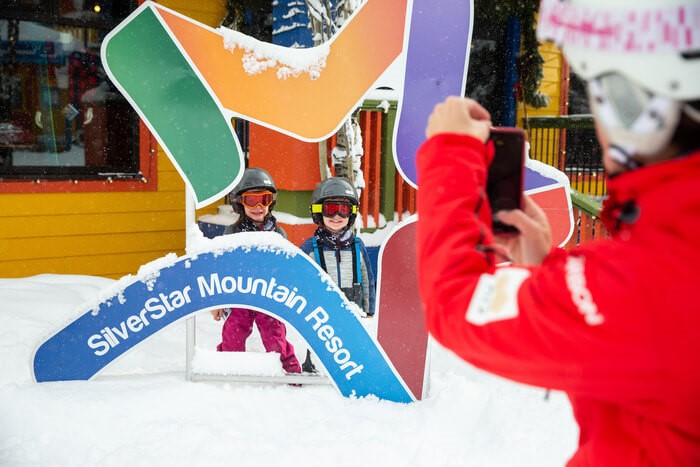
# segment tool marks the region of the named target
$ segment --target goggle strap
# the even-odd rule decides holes
[[[323,211],[323,204],[312,204],[311,207],[311,212],[314,213],[322,213]],[[355,214],[359,211],[357,205],[352,204],[354,205],[351,205],[351,213]]]

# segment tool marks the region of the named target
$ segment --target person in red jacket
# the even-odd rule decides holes
[[[553,248],[545,215],[529,198],[522,209],[496,213],[499,219],[520,229],[519,236],[497,240],[491,230],[491,211],[484,194],[487,170],[493,152],[487,141],[491,125],[489,113],[474,100],[452,97],[437,105],[429,119],[426,132],[428,139],[418,151],[418,235],[419,281],[429,332],[443,345],[480,368],[523,383],[566,391],[580,429],[579,446],[568,465],[619,466],[700,466],[700,301],[696,295],[700,250],[700,29],[700,7],[697,1],[671,2],[647,9],[648,1],[606,1],[607,5],[626,4],[630,9],[585,8],[576,2],[562,3],[543,0],[540,11],[540,34],[559,40],[572,68],[586,79],[609,182],[602,218],[612,238],[588,243],[572,251]],[[514,264],[497,268],[501,247],[506,246]],[[597,0],[586,5],[603,5]]]

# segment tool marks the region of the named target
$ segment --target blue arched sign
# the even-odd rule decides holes
[[[359,397],[373,395],[379,398],[399,402],[411,402],[414,398],[397,373],[381,347],[366,331],[341,292],[324,272],[298,248],[273,233],[241,234],[225,237],[228,247],[181,257],[143,277],[136,278],[94,309],[86,312],[40,345],[35,352],[32,365],[36,382],[90,379],[117,358],[158,331],[200,310],[239,305],[259,309],[288,323],[305,339],[342,395]]]

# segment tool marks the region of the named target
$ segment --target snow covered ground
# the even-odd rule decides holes
[[[578,431],[565,395],[553,392],[547,401],[544,390],[515,384],[476,370],[435,344],[432,350],[429,398],[409,406],[375,399],[343,399],[332,386],[295,387],[275,385],[227,383],[192,383],[185,380],[185,323],[179,322],[146,341],[91,381],[34,384],[29,363],[35,346],[74,316],[80,304],[94,299],[113,280],[86,276],[41,275],[23,279],[0,279],[0,466],[205,466],[228,465],[251,466],[561,466],[575,450]],[[198,316],[198,346],[212,349],[219,340],[220,326],[205,312]],[[249,342],[249,351],[263,351],[256,332]]]

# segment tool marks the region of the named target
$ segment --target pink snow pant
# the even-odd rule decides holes
[[[253,323],[256,323],[266,352],[276,352],[280,354],[280,360],[285,371],[289,373],[301,373],[301,367],[295,355],[293,346],[286,338],[286,327],[282,322],[261,312],[240,308],[232,308],[222,328],[222,341],[217,347],[217,351],[236,351],[241,352],[245,351],[245,344],[252,331]]]

